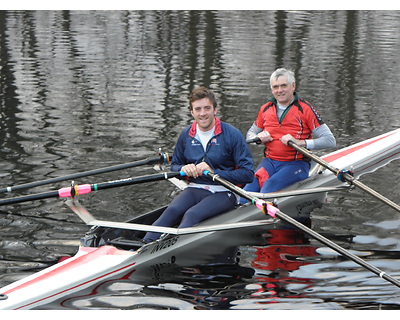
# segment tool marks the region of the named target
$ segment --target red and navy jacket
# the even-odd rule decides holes
[[[184,129],[180,135],[174,150],[171,162],[171,171],[180,171],[184,165],[192,163],[197,164],[204,161],[213,169],[214,173],[227,180],[237,185],[242,185],[252,182],[254,177],[253,162],[253,158],[243,135],[238,129],[227,123],[220,121],[217,117],[215,122],[214,136],[209,141],[205,151],[200,141],[195,138],[196,134],[196,121]],[[214,182],[208,178],[203,176],[195,179],[191,178],[190,181],[202,184],[219,184]]]
[[[257,117],[254,124],[259,128],[270,133],[273,141],[266,143],[264,154],[265,156],[274,160],[284,161],[301,160],[304,158],[302,153],[289,146],[283,144],[279,139],[286,134],[290,134],[296,139],[303,140],[312,138],[312,131],[324,123],[319,114],[307,101],[298,97],[297,93],[294,94],[295,100],[290,104],[278,120],[277,111],[277,102],[274,98],[268,101],[265,105],[261,106]]]

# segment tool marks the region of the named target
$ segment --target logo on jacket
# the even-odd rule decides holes
[[[196,139],[192,139],[191,143],[192,145],[193,146],[197,146],[202,144],[200,143],[196,140]]]

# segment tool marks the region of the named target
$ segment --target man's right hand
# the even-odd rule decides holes
[[[257,135],[263,143],[265,143],[273,141],[273,139],[268,131],[263,131],[261,132]]]

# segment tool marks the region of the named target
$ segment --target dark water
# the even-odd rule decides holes
[[[187,107],[187,95],[195,86],[204,85],[213,88],[219,97],[219,116],[245,133],[254,119],[259,106],[270,97],[268,81],[270,73],[282,65],[295,71],[299,93],[319,110],[337,138],[339,148],[400,127],[400,108],[398,102],[400,63],[400,11],[0,11],[0,182],[3,187],[154,157],[160,149],[172,152],[178,134],[191,120]],[[175,271],[181,275],[174,280],[149,286],[127,283],[108,288],[99,298],[75,302],[75,308],[156,309],[400,309],[400,292],[398,288],[339,256],[316,241],[283,232],[266,246],[244,246],[240,248],[239,270],[212,266]],[[0,216],[0,285],[5,285],[77,251],[77,240],[89,229],[60,201],[50,199],[3,207]],[[400,215],[359,191],[329,194],[329,203],[313,212],[313,230],[336,237],[335,241],[395,277],[400,278]],[[121,221],[168,203],[178,190],[166,181],[96,192],[82,197],[84,205],[100,219]],[[374,173],[362,177],[361,181],[400,204],[399,163],[395,161]],[[78,183],[94,183],[152,173],[151,166],[79,179]],[[69,185],[65,182],[16,192],[12,196],[49,190]],[[251,147],[257,163],[261,158],[261,148]]]

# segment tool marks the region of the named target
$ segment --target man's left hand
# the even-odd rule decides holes
[[[198,175],[200,176],[202,175],[204,171],[208,171],[213,172],[212,168],[205,162],[202,162],[198,164],[197,163],[196,167]]]
[[[290,141],[294,141],[293,142],[300,146],[305,147],[305,140],[298,140],[293,137],[289,134],[288,134],[281,137],[280,140],[283,144],[288,145],[289,140]]]

